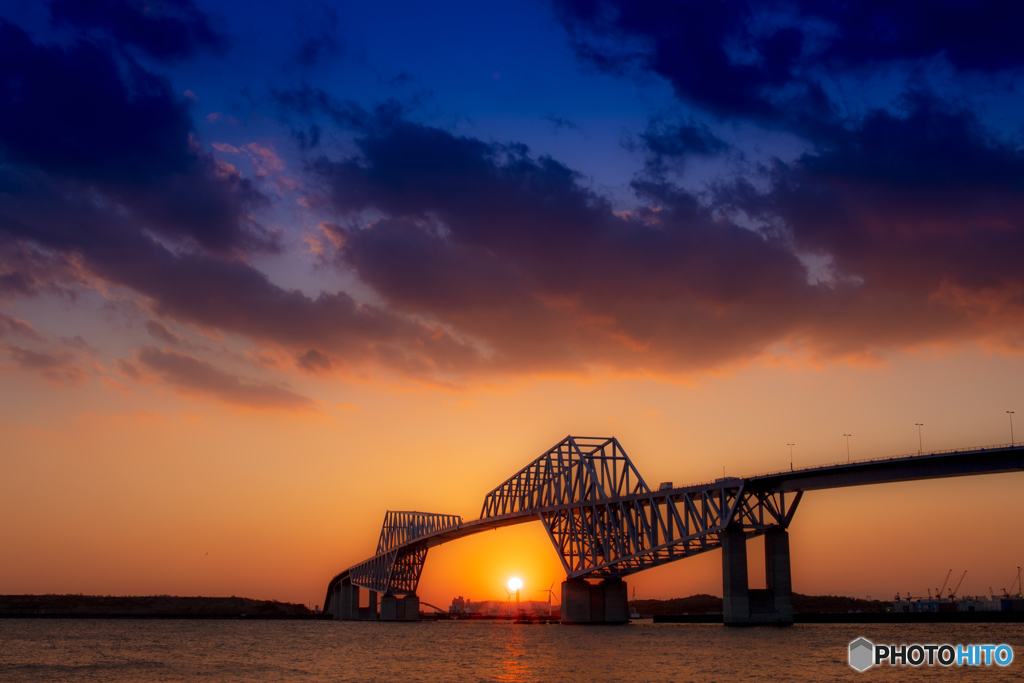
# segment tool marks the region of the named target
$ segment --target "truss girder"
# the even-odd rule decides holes
[[[653,493],[597,502],[583,502],[537,511],[562,559],[568,578],[593,577],[619,577],[720,547],[719,533],[728,525],[738,525],[751,536],[762,534],[773,528],[787,528],[801,496],[747,491],[741,482],[736,485],[703,488],[673,495]]]
[[[390,550],[410,543],[420,538],[461,525],[462,521],[461,517],[457,515],[451,515],[410,511],[386,511],[377,549],[378,555]]]
[[[729,524],[738,524],[751,534],[763,533],[773,527],[787,527],[799,495],[790,497],[790,509],[782,495],[746,491],[745,480],[735,479],[668,493],[652,492],[615,438],[567,437],[486,495],[480,521],[502,516],[536,514],[543,522],[561,557],[568,577],[622,576],[720,546],[717,534]]]
[[[571,504],[575,502],[604,500],[625,495],[651,492],[616,439],[568,436],[485,496],[480,519],[518,513],[527,513],[540,508]]]
[[[419,543],[413,545],[388,551],[350,568],[346,573],[353,584],[386,595],[408,595],[416,592],[427,554],[426,544]]]
[[[746,480],[734,479],[664,492],[652,492],[615,438],[567,437],[486,495],[479,524],[500,518],[535,516],[541,520],[560,555],[568,578],[623,576],[721,546],[719,534],[728,525],[738,525],[751,536],[788,525],[802,495],[746,490]],[[461,516],[409,511],[388,511],[385,516],[376,556],[347,571],[353,584],[385,594],[413,594],[417,589],[427,550],[426,537],[463,526]]]
[[[349,569],[347,575],[354,585],[386,595],[408,595],[416,592],[427,554],[427,545],[421,539],[443,531],[458,528],[462,523],[461,516],[411,511],[386,511],[376,555],[368,560]]]

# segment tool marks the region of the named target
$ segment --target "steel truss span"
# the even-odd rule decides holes
[[[464,523],[460,516],[418,512],[386,512],[375,556],[334,576],[329,585],[324,610],[328,611],[336,585],[341,581],[385,595],[415,595],[429,547],[479,532],[540,519],[561,558],[568,579],[617,578],[721,547],[723,532],[743,533],[747,538],[788,528],[805,490],[811,490],[920,479],[1024,470],[1024,447],[1013,445],[864,461],[772,473],[748,478],[729,477],[701,484],[652,492],[616,438],[566,437],[486,495],[478,520]]]
[[[652,492],[617,440],[569,436],[484,497],[481,520],[515,513],[540,518],[562,559],[567,579],[619,577],[719,547],[718,532],[734,521],[753,534],[778,526],[786,527],[800,496],[791,494],[788,507],[785,495],[756,494],[745,490],[744,480],[732,479],[706,486],[667,492]]]

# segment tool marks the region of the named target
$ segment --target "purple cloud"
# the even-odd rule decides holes
[[[172,351],[162,351],[149,345],[137,350],[135,355],[138,362],[159,376],[161,380],[174,386],[184,393],[206,395],[232,405],[258,409],[283,409],[288,410],[311,409],[314,403],[311,399],[278,385],[247,380],[220,370],[208,363],[188,355]]]

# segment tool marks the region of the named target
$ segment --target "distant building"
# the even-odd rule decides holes
[[[460,615],[466,612],[466,606],[469,601],[465,599],[461,595],[451,601],[452,603],[449,609],[449,613],[455,615]]]
[[[919,599],[914,600],[902,599],[891,603],[890,611],[900,613],[949,612],[970,612],[1009,611],[1014,609],[1007,604],[1013,601],[1005,600],[998,601],[981,596],[967,596],[957,599],[956,603],[946,599],[939,600]]]

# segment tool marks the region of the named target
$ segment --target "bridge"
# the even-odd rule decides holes
[[[540,519],[562,561],[567,576],[561,587],[563,623],[624,623],[628,621],[628,593],[625,578],[634,573],[715,549],[722,549],[724,623],[729,625],[793,623],[788,527],[805,492],[853,486],[972,475],[1024,471],[1024,445],[1011,444],[844,462],[807,468],[785,470],[748,477],[727,477],[683,487],[664,485],[652,491],[616,439],[568,436],[486,495],[479,518],[465,523],[459,515],[387,511],[375,555],[331,578],[323,609],[338,619],[418,620],[419,614],[418,584],[429,548],[476,533]],[[746,541],[762,534],[765,538],[766,589],[748,587]],[[360,588],[369,591],[369,607],[359,608]]]

